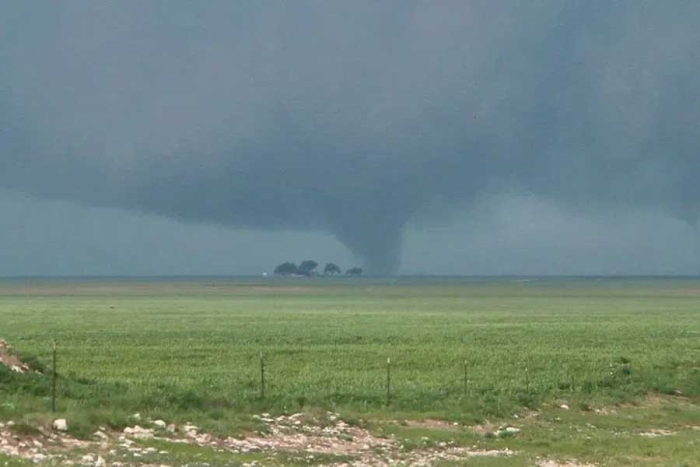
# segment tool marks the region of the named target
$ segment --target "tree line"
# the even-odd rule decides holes
[[[287,276],[301,276],[308,277],[318,275],[317,268],[319,265],[315,260],[304,260],[298,265],[292,262],[285,262],[277,266],[274,271],[274,275]],[[336,264],[331,262],[326,264],[323,270],[323,276],[332,276],[342,274],[342,269]],[[358,267],[353,267],[346,270],[344,274],[351,276],[358,276],[363,273],[363,269]]]

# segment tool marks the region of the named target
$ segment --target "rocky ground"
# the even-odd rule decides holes
[[[312,464],[316,456],[325,460],[322,465],[351,466],[383,466],[396,465],[429,466],[441,461],[457,461],[473,457],[514,455],[510,450],[481,450],[476,447],[464,447],[446,443],[423,449],[406,449],[394,436],[378,437],[363,428],[350,425],[333,413],[328,413],[323,424],[302,413],[272,418],[267,413],[257,417],[267,428],[243,438],[218,437],[202,432],[192,424],[176,426],[161,420],[142,420],[137,413],[133,418],[137,423],[117,433],[103,428],[96,432],[91,440],[78,440],[66,434],[68,422],[61,419],[55,420],[50,428],[37,427],[35,434],[23,434],[14,429],[17,425],[11,421],[0,424],[0,453],[32,460],[38,464],[49,461],[58,465],[111,466],[116,467],[130,465],[153,465],[150,458],[167,457],[168,449],[148,446],[154,440],[162,447],[164,443],[193,445],[208,448],[220,453],[243,454],[255,453],[284,454],[303,457]],[[515,432],[516,428],[508,427],[509,432]],[[247,465],[258,465],[257,460]]]
[[[0,364],[4,365],[8,367],[13,371],[21,373],[25,373],[31,371],[30,367],[25,363],[20,360],[18,356],[14,353],[12,348],[5,339],[0,339]]]

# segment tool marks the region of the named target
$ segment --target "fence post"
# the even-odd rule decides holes
[[[465,396],[466,396],[468,392],[468,367],[467,360],[464,360],[463,365],[464,363],[464,369],[463,390]]]
[[[265,400],[265,369],[264,354],[262,350],[260,353],[260,376],[261,380],[260,391],[260,396],[261,400]]]
[[[57,345],[55,340],[52,347],[52,377],[51,400],[51,410],[55,413],[57,409],[57,381],[58,377],[57,366]]]
[[[386,393],[386,404],[389,405],[391,400],[391,362],[390,358],[387,358],[387,366]]]
[[[527,367],[525,369],[525,375],[526,391],[529,395],[530,391],[530,386],[529,371]]]

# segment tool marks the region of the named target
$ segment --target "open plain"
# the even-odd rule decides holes
[[[510,466],[700,466],[700,280],[693,278],[318,278],[306,279],[21,279],[0,281],[0,336],[32,371],[19,372],[0,364],[0,466],[47,465],[438,465]],[[57,413],[51,413],[52,342],[58,349]],[[56,419],[66,420],[66,431],[54,427]]]

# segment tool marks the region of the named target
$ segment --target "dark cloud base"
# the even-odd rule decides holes
[[[274,230],[324,231],[332,233],[378,274],[394,272],[399,264],[403,233],[407,225],[421,226],[471,208],[479,195],[517,191],[546,199],[567,210],[605,209],[626,212],[646,208],[692,222],[697,218],[700,195],[700,58],[699,5],[692,2],[484,2],[267,2],[258,5],[233,2],[86,2],[70,0],[48,4],[6,3],[0,7],[0,187],[93,206],[117,207],[194,222]]]

